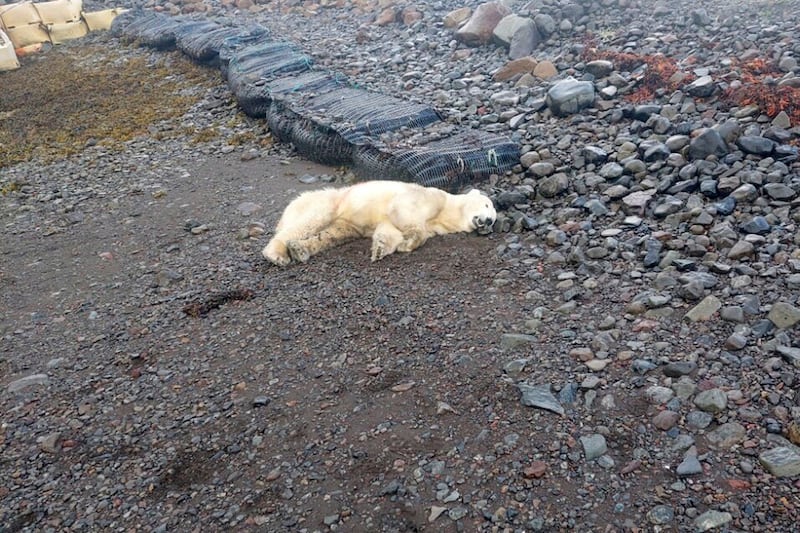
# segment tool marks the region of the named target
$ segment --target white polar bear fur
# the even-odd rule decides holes
[[[276,265],[285,266],[292,262],[305,262],[312,256],[326,249],[346,241],[361,237],[372,237],[371,260],[376,261],[396,251],[409,252],[421,246],[432,236],[469,231],[492,226],[496,218],[496,212],[490,199],[475,188],[466,194],[451,194],[442,190],[405,182],[376,180],[336,189],[330,188],[302,193],[286,207],[276,228],[275,235],[261,252],[263,256]]]

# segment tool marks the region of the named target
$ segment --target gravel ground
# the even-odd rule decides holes
[[[795,531],[800,515],[800,293],[798,125],[795,91],[800,90],[798,1],[694,4],[635,1],[509,3],[511,11],[554,30],[531,54],[556,75],[493,77],[509,60],[506,45],[464,46],[441,21],[460,4],[448,0],[415,6],[419,22],[403,2],[272,2],[261,5],[240,2],[158,4],[158,8],[259,21],[307,49],[322,66],[344,71],[366,87],[438,106],[452,122],[506,134],[523,146],[520,167],[479,186],[492,195],[501,216],[493,234],[438,237],[411,254],[397,254],[371,265],[366,242],[353,242],[285,270],[266,263],[260,255],[284,206],[297,192],[351,179],[347,171],[304,162],[288,146],[271,143],[265,124],[242,116],[215,72],[205,77],[175,52],[156,52],[122,44],[100,33],[24,60],[23,69],[0,77],[18,99],[0,98],[0,121],[35,112],[39,124],[49,123],[39,101],[19,89],[26,68],[138,69],[142,80],[171,68],[178,99],[147,115],[145,129],[128,137],[82,132],[110,115],[99,112],[56,123],[68,133],[51,137],[59,146],[2,168],[0,298],[0,531]],[[598,95],[590,107],[559,117],[545,94],[568,75],[589,82]],[[666,64],[684,75],[652,81],[622,53],[648,58],[651,73]],[[135,106],[113,118],[124,122],[153,96],[117,75]],[[390,3],[408,21],[376,22]],[[121,108],[129,100],[109,90]]]

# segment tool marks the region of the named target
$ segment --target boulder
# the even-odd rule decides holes
[[[470,18],[455,34],[456,39],[470,46],[476,46],[487,44],[492,37],[494,29],[503,18],[510,14],[510,10],[503,2],[489,2],[479,5]]]
[[[558,82],[549,89],[547,93],[547,104],[551,111],[556,115],[563,116],[576,113],[582,109],[588,107],[593,103],[595,96],[595,92],[593,84],[587,81],[579,81],[571,77]]]

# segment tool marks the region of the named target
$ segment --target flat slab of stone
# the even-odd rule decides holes
[[[522,394],[521,403],[526,406],[542,408],[556,413],[562,415],[566,414],[563,408],[551,391],[550,384],[543,384],[533,385],[526,383],[520,383],[516,385]]]
[[[688,312],[686,313],[685,318],[691,322],[706,321],[710,319],[722,306],[721,301],[713,295],[709,295]]]
[[[765,451],[759,455],[759,460],[764,467],[773,475],[777,477],[785,477],[800,476],[800,453],[797,448],[785,446],[781,446]]]

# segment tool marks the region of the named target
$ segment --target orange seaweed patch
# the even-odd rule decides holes
[[[783,111],[788,115],[792,124],[800,124],[800,88],[785,86],[769,85],[765,83],[765,78],[769,76],[774,78],[781,74],[774,62],[769,62],[763,59],[754,59],[737,65],[740,71],[742,86],[726,89],[722,95],[722,101],[731,106],[740,106],[757,105],[765,115],[773,118]]]
[[[683,76],[674,76],[680,71],[674,59],[661,55],[641,55],[603,50],[599,50],[588,46],[584,49],[583,56],[584,61],[601,60],[607,60],[612,62],[616,69],[631,72],[645,65],[645,67],[637,89],[625,96],[626,99],[634,103],[639,103],[649,101],[655,97],[658,90],[663,90],[667,92],[671,92],[679,88],[683,83],[692,81],[693,76],[687,74]]]

